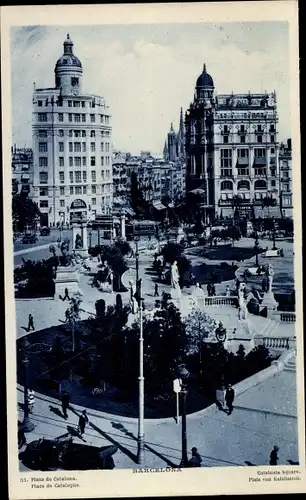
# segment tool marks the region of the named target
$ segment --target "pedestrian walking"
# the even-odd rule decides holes
[[[155,284],[154,297],[158,297],[159,296],[158,285],[156,282]]]
[[[215,284],[212,284],[211,287],[211,296],[215,296],[216,294]]]
[[[89,422],[88,417],[85,409],[84,411],[83,409],[82,413],[79,418],[78,429],[80,435],[82,439],[85,432],[85,428],[86,426]]]
[[[233,403],[235,395],[234,389],[232,388],[231,384],[228,384],[227,391],[226,389],[225,399],[228,410],[228,415],[230,415],[232,413],[233,409]]]
[[[33,409],[35,401],[35,393],[33,389],[31,388],[29,388],[27,392],[27,402],[30,415],[31,414],[33,413]]]
[[[30,312],[28,319],[28,327],[27,329],[29,333],[30,329],[35,330],[34,323],[34,319],[31,313]]]
[[[228,298],[230,295],[230,288],[228,284],[226,287],[225,294]]]
[[[69,292],[67,287],[66,286],[64,293],[65,291],[64,296],[62,299],[64,302],[67,298],[70,302]]]
[[[202,458],[201,457],[198,452],[196,447],[193,447],[191,451],[192,452],[192,456],[188,463],[188,466],[191,467],[201,467]]]
[[[211,291],[212,287],[211,283],[208,283],[207,286],[207,293],[210,298],[211,295]]]
[[[62,409],[65,420],[66,419],[68,418],[67,409],[69,409],[70,399],[68,394],[67,391],[64,391],[62,395],[61,401],[62,403]]]
[[[277,465],[278,463],[278,455],[279,447],[275,445],[273,448],[273,449],[270,454],[270,460],[269,464],[272,465]]]

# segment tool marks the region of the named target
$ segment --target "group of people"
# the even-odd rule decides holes
[[[216,403],[219,409],[225,411],[229,415],[231,415],[233,411],[233,404],[235,397],[235,392],[231,384],[228,384],[227,388],[225,390],[225,386],[222,386],[221,391],[217,391]]]

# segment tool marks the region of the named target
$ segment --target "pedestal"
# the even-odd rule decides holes
[[[255,347],[254,337],[255,333],[251,331],[250,327],[248,323],[247,319],[243,320],[238,320],[236,329],[231,333],[229,334],[225,343],[225,348],[230,352],[236,353],[238,350],[241,343],[244,346],[246,355],[250,351]]]
[[[71,294],[79,292],[79,280],[76,266],[70,266],[66,267],[60,266],[57,269],[55,283],[55,294],[59,296],[59,295],[64,296],[66,287],[68,290],[69,294]]]
[[[275,300],[274,293],[271,291],[264,293],[263,299],[260,305],[262,309],[263,308],[266,307],[267,309],[267,315],[268,317],[273,316],[278,306],[278,302]]]

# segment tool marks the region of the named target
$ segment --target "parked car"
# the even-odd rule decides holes
[[[48,227],[42,227],[40,230],[40,235],[42,236],[46,236],[50,235],[50,228]]]
[[[72,435],[70,437],[62,439],[61,438],[52,440],[43,438],[32,442],[28,444],[25,450],[22,454],[21,458],[24,464],[35,470],[100,470],[105,469],[112,470],[115,466],[112,456],[117,452],[118,446],[106,446],[101,448],[74,443]]]
[[[25,244],[29,244],[36,243],[38,240],[37,236],[34,234],[25,234],[22,239],[22,243]]]

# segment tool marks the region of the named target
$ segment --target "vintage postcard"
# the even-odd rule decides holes
[[[4,214],[9,482],[11,499],[177,496],[306,492],[304,390],[299,92],[298,13],[296,1],[179,4],[47,6],[2,7],[1,32]]]

